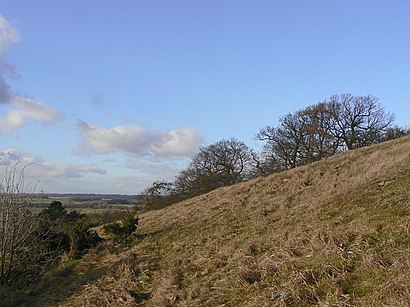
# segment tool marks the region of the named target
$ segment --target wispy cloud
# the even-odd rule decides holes
[[[39,180],[43,178],[66,178],[66,179],[82,177],[89,173],[104,175],[106,174],[106,170],[98,167],[93,164],[69,164],[60,162],[58,163],[52,163],[44,161],[41,157],[38,157],[25,152],[20,151],[13,149],[8,149],[0,152],[0,170],[4,171],[8,167],[20,161],[22,165],[29,165],[31,166],[25,170],[29,175]]]
[[[154,156],[163,157],[191,157],[197,152],[199,147],[202,142],[202,137],[191,128],[186,128],[167,131],[159,131],[151,130],[137,126],[130,126],[123,125],[107,128],[96,126],[92,126],[81,120],[80,119],[77,126],[81,136],[81,141],[79,151],[83,153],[90,153],[101,154],[119,151],[129,155],[144,157],[150,157]]]
[[[0,105],[11,104],[11,109],[2,117],[0,117],[0,134],[14,135],[17,129],[33,121],[34,121],[44,124],[49,124],[55,122],[60,118],[60,113],[46,106],[41,103],[29,98],[22,97],[15,94],[12,90],[7,82],[7,78],[16,78],[18,75],[13,65],[6,60],[6,55],[11,46],[19,42],[20,40],[20,36],[17,30],[0,14]]]
[[[9,49],[11,45],[20,42],[20,36],[17,30],[0,14],[0,103],[9,103],[13,95],[7,82],[6,81],[6,77],[14,76],[16,75],[14,67],[9,63],[5,59],[5,55]]]
[[[94,164],[82,165],[77,165],[61,163],[43,163],[36,168],[36,173],[41,173],[44,177],[61,178],[78,178],[90,173],[102,175],[106,175],[106,170],[98,167]]]
[[[15,134],[16,130],[27,124],[32,121],[38,122],[42,124],[51,124],[57,122],[61,118],[61,114],[57,111],[40,103],[29,98],[19,97],[15,97],[10,101],[14,108],[9,111],[4,117],[0,118],[0,132],[4,134],[11,135]]]
[[[20,41],[20,36],[17,30],[1,15],[0,16],[0,54],[5,52],[8,50],[9,46]]]

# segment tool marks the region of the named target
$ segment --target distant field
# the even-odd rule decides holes
[[[110,222],[113,220],[121,218],[122,214],[131,209],[140,202],[142,196],[136,195],[109,195],[87,194],[54,194],[50,195],[39,195],[33,198],[31,207],[34,212],[38,212],[48,207],[51,202],[58,201],[62,203],[67,211],[69,212],[74,210],[80,213],[88,215],[89,217],[97,219],[103,222]]]

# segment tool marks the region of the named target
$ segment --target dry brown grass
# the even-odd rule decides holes
[[[157,211],[146,212],[140,218],[138,233],[145,238],[138,244],[117,256],[107,255],[104,261],[119,264],[118,269],[88,284],[66,302],[67,306],[310,306],[408,306],[410,299],[410,137],[349,152],[303,167],[218,190]]]

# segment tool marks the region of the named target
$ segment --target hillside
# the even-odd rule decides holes
[[[138,232],[140,239],[128,247],[105,244],[80,262],[67,264],[64,268],[50,276],[32,292],[30,305],[103,306],[255,306],[407,306],[410,299],[410,136],[392,141],[344,153],[310,165],[214,191],[161,210],[141,214]]]

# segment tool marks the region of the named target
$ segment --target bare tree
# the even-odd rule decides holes
[[[200,149],[200,153],[192,160],[192,166],[201,173],[210,174],[219,174],[222,185],[230,185],[247,179],[247,173],[249,164],[251,157],[250,148],[241,141],[233,138],[229,140],[223,140],[216,142],[216,143]]]
[[[281,160],[271,151],[267,150],[263,150],[259,153],[252,150],[251,153],[252,160],[251,162],[252,166],[250,174],[253,179],[260,176],[266,176],[273,173],[283,170],[283,165]]]
[[[230,185],[249,179],[252,175],[252,153],[248,146],[239,140],[233,138],[229,140],[222,140],[206,147],[200,148],[200,152],[194,157],[187,169],[183,170],[176,178],[174,185],[176,195],[186,198],[205,193],[217,188]]]
[[[338,138],[333,136],[329,130],[327,123],[327,118],[328,114],[324,103],[320,103],[298,111],[288,114],[280,119],[280,126],[276,128],[268,126],[260,130],[256,137],[258,139],[266,142],[264,153],[272,153],[268,156],[270,161],[274,162],[276,169],[287,169],[319,160],[334,154],[338,149],[340,142]]]
[[[396,126],[392,126],[394,127],[390,127],[386,128],[382,137],[382,141],[386,141],[402,137],[408,134],[410,134],[410,128],[405,129],[407,128]]]
[[[292,114],[288,114],[286,117],[281,119],[282,124],[279,128],[268,126],[260,130],[256,136],[257,140],[266,141],[264,148],[265,156],[267,156],[272,160],[278,160],[280,163],[279,167],[281,170],[296,167],[298,163],[298,156],[300,152],[300,147],[301,135],[292,118]]]
[[[174,185],[172,182],[162,181],[154,181],[152,185],[146,188],[142,193],[144,197],[143,202],[144,209],[152,210],[153,209],[159,209],[179,200],[174,194]]]
[[[393,129],[389,127],[393,121],[393,115],[384,111],[377,98],[370,96],[354,96],[350,94],[343,94],[338,96],[333,96],[327,101],[321,102],[298,111],[286,115],[280,119],[280,125],[276,127],[268,126],[260,130],[256,136],[258,140],[265,141],[264,153],[267,158],[265,165],[270,166],[265,170],[287,169],[317,161],[347,149],[352,149],[380,142],[390,138],[398,137],[404,133],[401,129]]]
[[[28,208],[31,202],[32,193],[35,187],[30,188],[30,186],[25,184],[24,179],[24,171],[26,166],[21,167],[20,163],[16,163],[7,170],[0,185],[0,285],[8,284],[13,277],[14,270],[18,261],[19,254],[26,248],[26,242],[33,230],[35,225],[35,218]]]
[[[335,154],[339,150],[340,144],[339,138],[333,136],[328,124],[328,117],[329,117],[326,103],[320,102],[320,103],[310,106],[298,112],[297,113],[303,124],[302,128],[304,132],[305,137],[301,143],[302,149],[302,157],[305,163],[309,163],[320,160]]]
[[[369,145],[383,141],[383,135],[386,129],[392,124],[394,117],[391,113],[386,112],[379,102],[377,98],[369,95],[365,96],[354,96],[351,94],[334,95],[326,102],[329,114],[328,121],[328,125],[329,129],[335,137],[340,138],[348,150]]]

